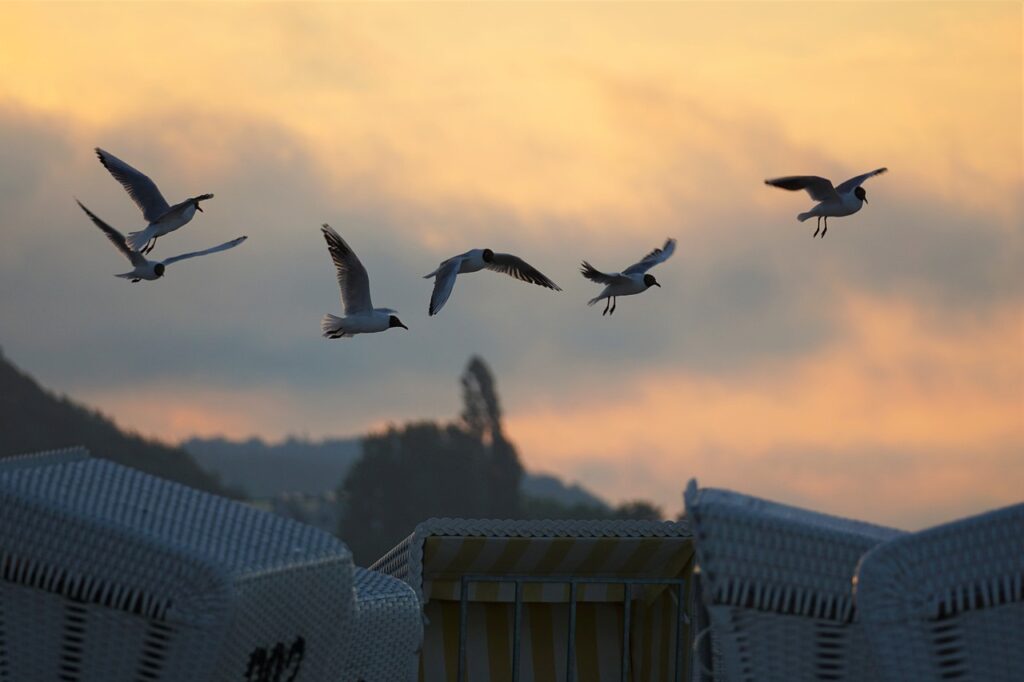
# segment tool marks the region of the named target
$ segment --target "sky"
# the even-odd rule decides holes
[[[2,3],[0,9],[0,339],[4,354],[47,386],[101,409],[123,427],[173,442],[192,436],[350,436],[415,419],[450,419],[460,410],[458,376],[473,353],[484,357],[496,374],[510,437],[528,468],[582,483],[613,502],[645,497],[676,515],[687,480],[911,530],[1021,500],[1024,487],[1024,176],[1022,172],[1022,5],[1016,2],[916,3],[395,3]],[[158,259],[249,235],[234,251],[173,265],[163,280],[132,285],[111,276],[127,264],[77,208],[74,197],[123,232],[144,227],[139,211],[93,156],[99,145],[153,177],[171,203],[209,191],[216,195],[188,226],[158,242]],[[375,305],[395,308],[409,328],[340,342],[320,338],[319,318],[341,310],[334,272],[318,227],[328,221],[346,238],[368,268]],[[855,216],[832,220],[824,240],[794,218],[812,204],[807,196],[764,186],[764,178],[803,173],[842,179],[882,166],[890,172],[865,183],[869,203]],[[519,254],[565,289],[556,293],[488,272],[463,276],[442,314],[428,319],[429,273],[445,257],[483,246]],[[581,259],[609,272],[627,267],[670,236],[679,240],[676,255],[653,271],[664,287],[620,300],[614,318],[584,304],[599,288],[577,274]]]

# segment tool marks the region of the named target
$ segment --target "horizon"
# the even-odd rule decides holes
[[[0,231],[0,341],[6,356],[45,387],[110,415],[118,426],[177,445],[190,437],[359,437],[391,423],[456,418],[461,367],[473,354],[485,358],[496,376],[507,433],[528,470],[579,483],[613,504],[644,498],[674,517],[687,479],[834,514],[913,530],[1019,501],[1024,465],[1024,263],[1021,4],[1008,2],[821,4],[813,12],[790,3],[204,5],[202,22],[168,4],[0,5]],[[189,225],[161,239],[152,256],[162,258],[249,235],[238,249],[175,265],[160,281],[131,284],[113,277],[126,263],[75,204],[75,197],[123,233],[145,226],[131,199],[94,157],[99,146],[152,177],[171,204],[208,191],[215,195]],[[320,338],[319,317],[340,310],[335,273],[318,226],[326,221],[339,231],[367,267],[375,305],[394,307],[410,328],[338,341]],[[841,180],[883,166],[890,171],[865,183],[870,203],[853,216],[833,219],[823,240],[795,216],[813,205],[805,193],[766,188],[763,179],[804,172]],[[442,312],[428,318],[429,273],[446,257],[484,246],[521,256],[565,289],[557,293],[490,272],[462,275]],[[653,270],[663,288],[620,299],[614,318],[585,305],[600,289],[577,274],[584,258],[606,272],[625,268],[668,238],[679,239],[676,254]],[[148,40],[155,25],[183,42]]]

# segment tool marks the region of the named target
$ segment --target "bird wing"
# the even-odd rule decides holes
[[[596,283],[608,285],[629,281],[629,278],[619,273],[606,273],[599,271],[586,261],[583,261],[581,265],[581,272],[584,277]]]
[[[839,199],[838,193],[829,179],[818,176],[787,176],[778,178],[765,180],[765,184],[792,191],[806,190],[813,200],[820,202]]]
[[[226,250],[236,247],[247,239],[247,236],[241,236],[225,243],[203,250],[179,255],[168,258],[161,261],[165,266],[182,260]]]
[[[489,270],[507,274],[519,280],[546,287],[557,291],[561,291],[560,287],[539,271],[520,258],[511,254],[503,253],[494,253],[492,262],[484,265]]]
[[[851,192],[869,178],[886,172],[888,168],[882,167],[847,180],[840,184],[836,189],[838,193],[842,194]]]
[[[623,271],[625,275],[641,273],[645,272],[655,265],[665,261],[674,253],[676,244],[676,239],[668,238],[662,248],[656,248],[649,253],[640,261],[632,265]]]
[[[113,155],[97,147],[95,151],[101,163],[125,189],[143,213],[145,219],[152,223],[159,219],[170,207],[153,181],[147,176]]]
[[[435,315],[446,303],[453,289],[461,263],[462,259],[458,257],[446,261],[436,270],[435,280],[428,311],[429,315]]]
[[[373,310],[370,294],[368,276],[366,270],[354,252],[335,230],[325,223],[321,229],[328,246],[329,251],[337,272],[337,279],[341,292],[341,299],[346,314],[369,312]]]
[[[134,266],[143,265],[148,261],[138,252],[131,249],[127,244],[124,235],[95,215],[79,201],[76,199],[77,203],[90,218],[95,225],[101,229],[110,241],[123,254],[127,257]]]

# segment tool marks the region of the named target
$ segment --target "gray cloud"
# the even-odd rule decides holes
[[[757,171],[715,158],[712,147],[686,149],[708,183],[675,202],[674,218],[650,225],[623,225],[617,234],[597,216],[582,224],[562,215],[533,214],[465,199],[424,205],[394,194],[374,177],[362,176],[338,186],[302,137],[266,121],[170,112],[97,134],[97,142],[156,177],[170,199],[210,190],[218,195],[190,226],[161,241],[158,256],[209,246],[243,233],[251,240],[233,252],[176,265],[163,282],[129,285],[110,276],[124,268],[121,258],[79,212],[72,194],[121,230],[136,229],[141,221],[133,205],[92,156],[93,141],[81,142],[63,120],[8,109],[0,112],[0,143],[6,150],[0,185],[0,219],[5,247],[0,257],[0,340],[12,358],[56,388],[93,391],[134,382],[171,381],[237,387],[276,386],[299,402],[337,400],[337,431],[355,431],[371,420],[454,414],[458,398],[455,378],[469,355],[480,352],[495,366],[507,404],[524,404],[540,395],[564,401],[599,378],[611,386],[642,368],[674,366],[709,375],[744,372],[764,363],[792,362],[834,340],[839,332],[836,302],[845,291],[902,297],[949,318],[951,324],[1020,299],[1020,239],[957,211],[956,203],[904,187],[896,169],[871,188],[872,203],[856,217],[834,222],[826,240],[812,240],[782,193],[770,216],[726,201],[714,189]],[[369,269],[376,304],[397,308],[411,330],[332,344],[318,337],[319,317],[340,307],[333,271],[317,227],[326,219],[346,235]],[[425,315],[431,284],[420,277],[444,257],[479,245],[520,253],[566,289],[557,294],[485,272],[460,279],[449,305],[436,320]],[[668,235],[680,237],[680,252],[656,272],[665,287],[622,302],[613,320],[584,305],[597,289],[576,273],[581,257],[609,270],[626,266]],[[429,224],[476,235],[473,242],[429,249],[415,239],[416,227]],[[756,159],[785,155],[786,143],[761,122],[736,132],[737,141],[761,140]],[[177,150],[179,144],[216,156],[220,167],[215,178],[190,171]],[[676,185],[668,178],[657,190],[672,199]],[[685,146],[685,129],[666,144]],[[710,112],[689,112],[712,126]],[[401,162],[401,150],[381,148]]]

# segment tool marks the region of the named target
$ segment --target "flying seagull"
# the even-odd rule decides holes
[[[581,263],[581,272],[585,278],[597,283],[606,285],[600,295],[588,301],[590,307],[602,299],[608,299],[603,315],[615,313],[617,296],[622,296],[638,294],[653,286],[661,287],[652,274],[646,274],[648,269],[666,260],[675,252],[676,240],[668,237],[663,247],[654,249],[641,260],[619,273],[606,273],[599,271],[586,261]]]
[[[435,281],[429,306],[429,315],[436,315],[447,301],[453,289],[458,274],[471,273],[486,269],[507,274],[519,280],[531,283],[561,292],[561,288],[540,272],[520,258],[511,254],[494,252],[490,249],[474,249],[443,261],[433,272],[424,276],[425,280],[434,277]]]
[[[124,236],[119,232],[94,214],[80,202],[76,199],[83,211],[88,215],[95,225],[101,229],[118,250],[128,258],[134,269],[130,272],[114,275],[121,278],[130,279],[134,284],[144,279],[150,281],[158,279],[164,275],[166,266],[179,261],[233,248],[246,240],[247,236],[242,236],[217,246],[197,252],[188,253],[168,258],[161,261],[151,261],[147,259],[139,252],[130,248]]]
[[[127,244],[131,249],[146,254],[152,251],[158,238],[180,228],[191,220],[197,210],[203,212],[199,202],[213,198],[214,194],[204,194],[190,198],[170,207],[153,181],[147,176],[123,161],[102,149],[97,147],[95,151],[101,163],[125,189],[143,213],[144,218],[148,221],[148,225],[144,230],[128,233]]]
[[[321,229],[328,246],[329,251],[337,271],[337,280],[341,290],[341,299],[345,314],[341,317],[325,313],[321,321],[322,335],[327,338],[335,339],[351,337],[357,334],[381,332],[393,327],[408,329],[395,314],[397,311],[387,308],[373,308],[370,295],[368,276],[364,267],[356,255],[335,230],[325,223]]]
[[[793,191],[806,190],[812,199],[818,202],[810,211],[801,213],[796,217],[802,222],[812,217],[818,217],[818,227],[812,237],[817,236],[821,226],[821,219],[825,220],[824,230],[821,230],[821,238],[827,231],[827,218],[847,216],[859,211],[863,203],[867,203],[866,192],[861,186],[868,178],[887,172],[887,168],[883,167],[852,178],[834,188],[830,180],[817,176],[790,176],[765,180],[765,184]]]

